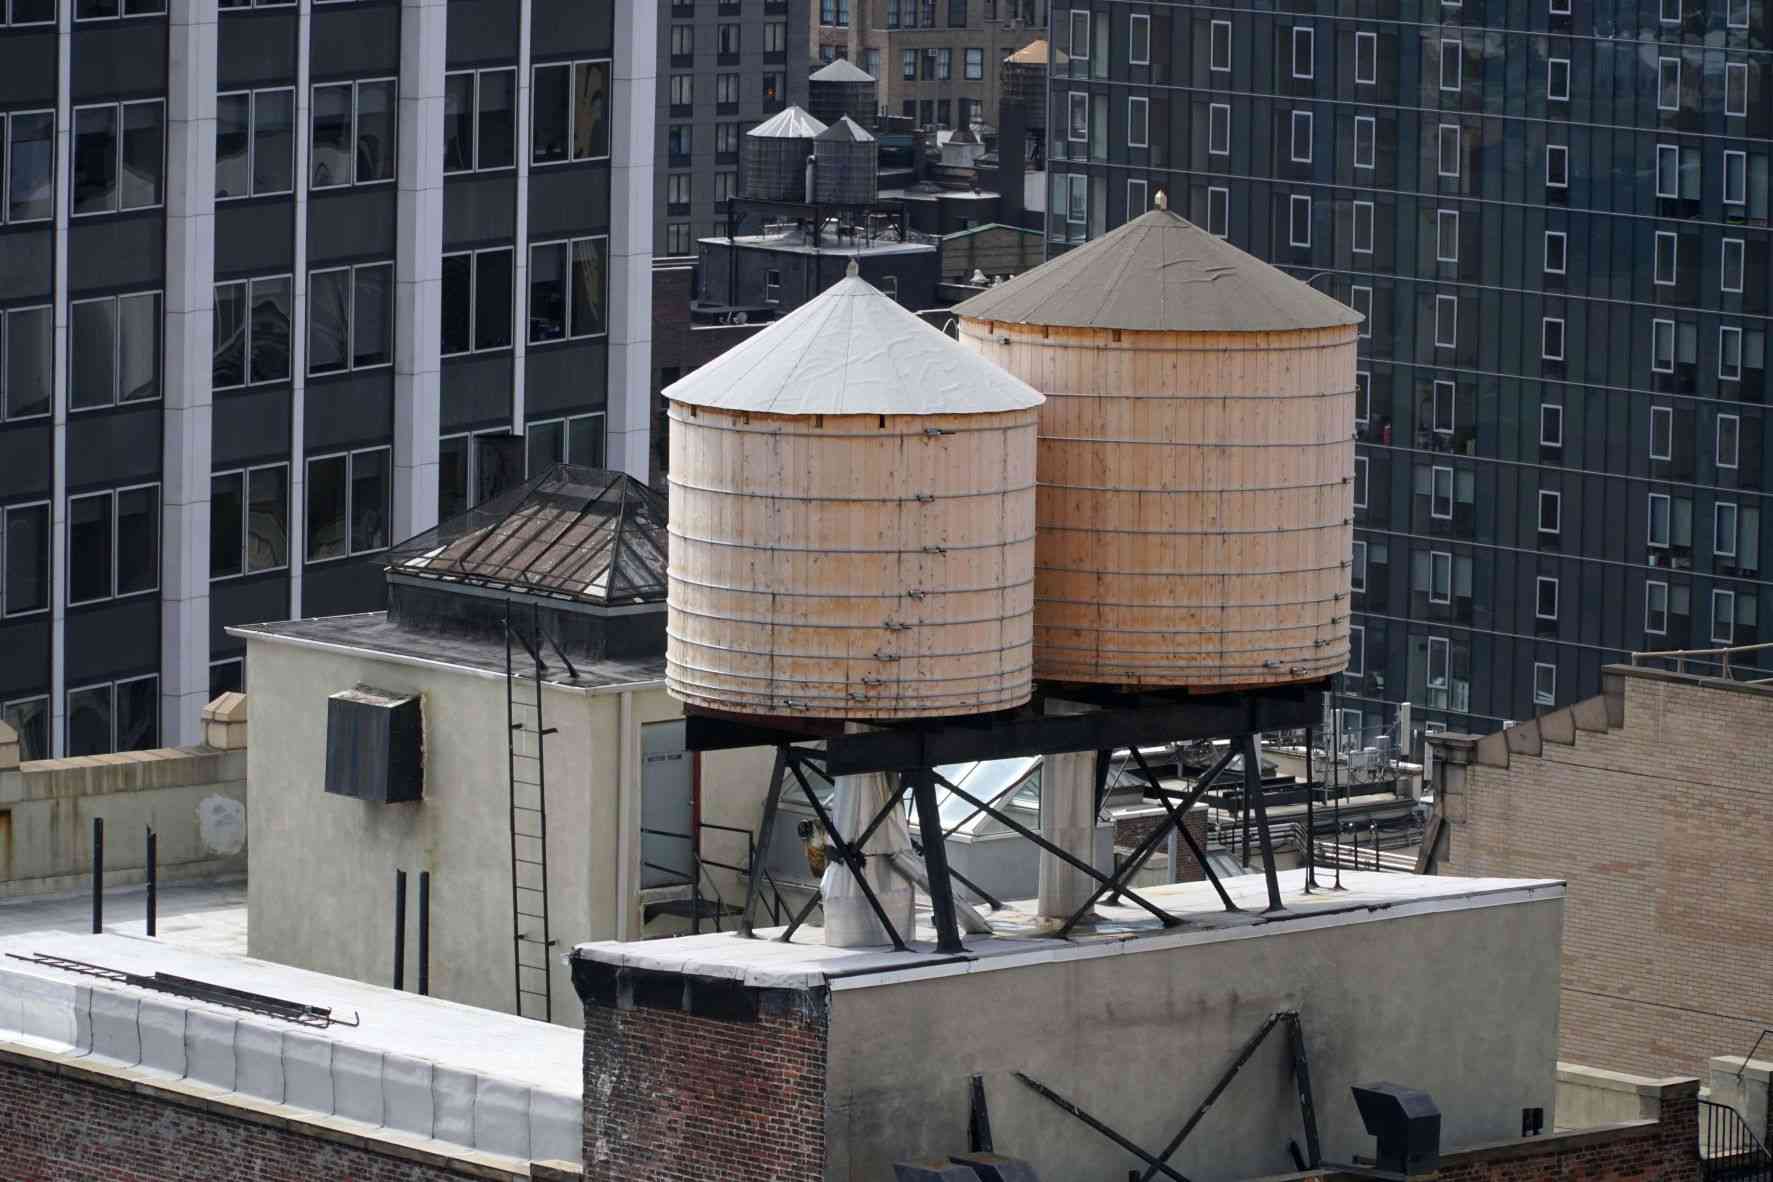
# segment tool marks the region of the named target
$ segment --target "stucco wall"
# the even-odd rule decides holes
[[[1373,1150],[1351,1099],[1350,1084],[1383,1080],[1426,1089],[1441,1106],[1445,1147],[1516,1137],[1523,1107],[1553,1108],[1562,899],[1551,898],[1304,930],[1257,931],[1248,938],[833,992],[827,1116],[830,1179],[859,1182],[889,1175],[891,1162],[966,1147],[969,1076],[984,1075],[993,1135],[999,1150],[1038,1163],[1044,1178],[1121,1178],[1136,1160],[1026,1088],[1010,1073],[1024,1071],[1147,1147],[1165,1145],[1268,1014],[1295,1007],[1302,1015],[1325,1157],[1344,1162]],[[1302,1135],[1284,1031],[1276,1029],[1171,1164],[1198,1182],[1250,1178],[1291,1170],[1286,1144]]]
[[[114,755],[34,761],[0,772],[0,898],[75,890],[90,882],[93,818],[103,818],[106,828],[106,882],[115,886],[145,881],[146,827],[155,829],[161,880],[244,873],[246,862],[246,752],[171,748]]]

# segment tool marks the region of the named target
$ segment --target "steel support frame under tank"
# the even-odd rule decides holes
[[[738,715],[692,708],[686,713],[686,747],[696,752],[774,745],[777,754],[738,933],[749,937],[782,789],[792,775],[829,835],[828,853],[849,866],[897,949],[907,948],[862,874],[864,843],[908,791],[913,793],[920,818],[935,815],[935,785],[940,783],[960,799],[1096,881],[1099,889],[1058,930],[1066,937],[1105,894],[1132,901],[1169,927],[1182,921],[1125,885],[1171,831],[1180,831],[1227,908],[1236,908],[1183,824],[1187,812],[1236,755],[1244,758],[1262,848],[1269,912],[1282,910],[1253,737],[1265,731],[1300,730],[1317,722],[1330,680],[1238,692],[1205,694],[1158,690],[1125,692],[1099,686],[1043,685],[1027,706],[995,714],[881,722],[873,729],[848,733],[843,725],[826,720]],[[1112,874],[1103,873],[945,779],[936,769],[948,764],[1083,751],[1102,753],[1128,748],[1166,812],[1164,820]],[[809,780],[808,772],[831,783],[837,775],[896,773],[898,788],[857,840],[839,836]],[[1226,755],[1185,794],[1157,789],[1157,778],[1138,753],[1140,747],[1209,739],[1228,739]],[[941,824],[919,825],[940,954],[963,952]],[[815,893],[781,938],[791,938],[819,897]]]

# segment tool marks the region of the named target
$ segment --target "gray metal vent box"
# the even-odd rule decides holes
[[[423,742],[421,704],[417,695],[395,693],[361,685],[332,695],[328,703],[325,778],[325,792],[378,803],[401,803],[421,800],[423,787]]]

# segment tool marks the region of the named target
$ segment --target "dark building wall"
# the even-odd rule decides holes
[[[843,277],[852,256],[858,264],[861,278],[877,287],[889,288],[896,284],[896,297],[901,305],[914,311],[935,306],[940,263],[936,248],[865,252],[853,256],[835,244],[821,254],[740,244],[730,249],[723,241],[711,240],[702,242],[701,272],[704,293],[711,302],[728,302],[728,293],[737,292],[731,303],[743,307],[771,305],[784,315],[812,299]],[[729,284],[736,266],[736,287]]]
[[[1598,691],[1601,665],[1635,651],[1755,643],[1773,594],[1759,557],[1771,534],[1764,342],[1773,285],[1769,272],[1766,9],[1749,4],[1746,28],[1730,28],[1725,4],[1664,4],[1572,5],[1569,17],[1497,0],[1310,16],[1082,1],[1056,16],[1055,45],[1080,51],[1052,76],[1049,145],[1053,250],[1108,231],[1167,189],[1171,208],[1369,314],[1360,347],[1354,619],[1363,646],[1341,689],[1371,739],[1402,699],[1412,702],[1415,725],[1486,731]],[[1149,17],[1150,65],[1132,63],[1133,17]],[[1089,29],[1089,53],[1071,46],[1072,20]]]

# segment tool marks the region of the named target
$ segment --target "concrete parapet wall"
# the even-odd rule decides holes
[[[1676,1078],[1649,1078],[1560,1062],[1557,1069],[1558,1077],[1554,1126],[1557,1130],[1580,1129],[1623,1122],[1659,1119],[1661,1100],[1667,1089],[1683,1081]]]

